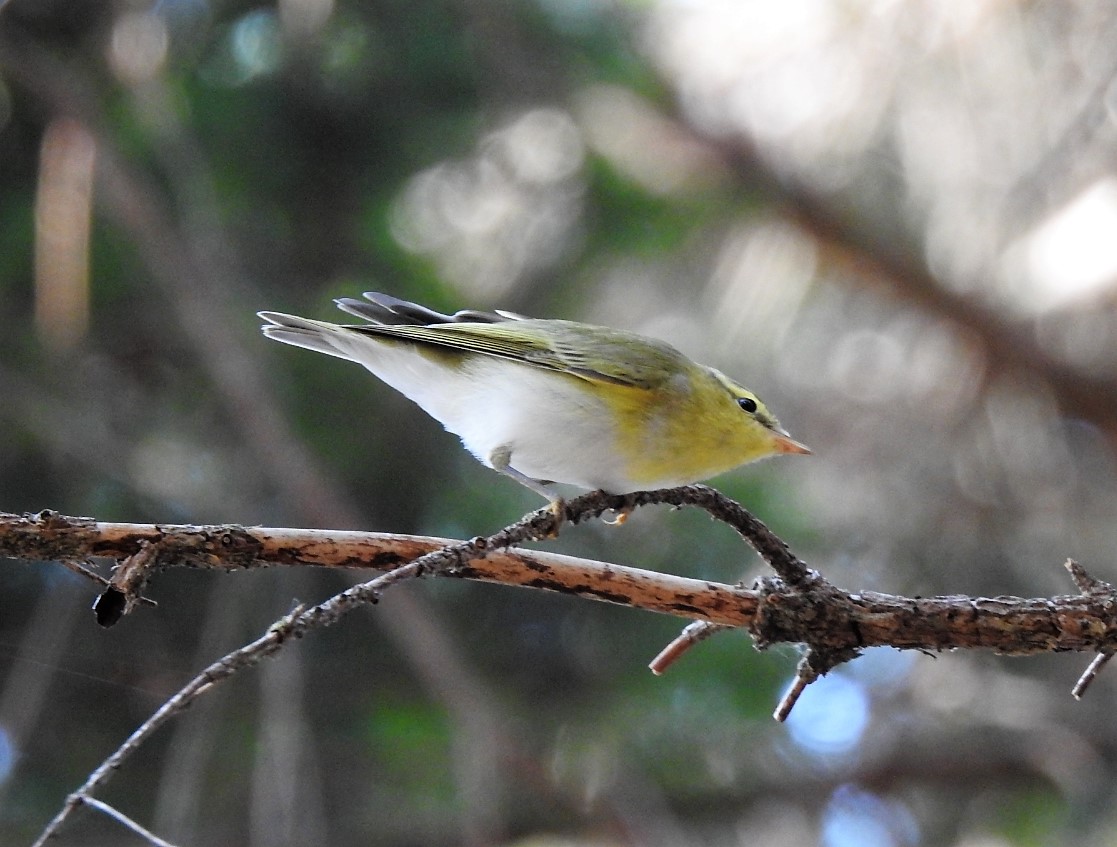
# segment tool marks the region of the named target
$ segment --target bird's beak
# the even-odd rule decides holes
[[[810,455],[813,451],[805,445],[795,440],[785,431],[781,429],[773,430],[775,438],[774,439],[777,452],[784,454],[799,454]]]

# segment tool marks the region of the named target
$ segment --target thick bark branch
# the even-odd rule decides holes
[[[236,525],[185,525],[110,523],[43,512],[33,515],[0,514],[0,557],[29,560],[81,561],[99,557],[125,561],[150,545],[157,549],[153,568],[188,567],[228,570],[276,565],[363,568],[387,571],[457,541],[429,537],[356,531],[252,527]],[[549,590],[734,626],[747,625],[755,608],[755,598],[733,586],[544,552],[505,549],[491,551],[448,576]]]
[[[1044,598],[947,596],[919,598],[839,590],[805,567],[796,584],[776,576],[750,589],[538,551],[488,549],[482,557],[468,560],[444,575],[560,592],[722,625],[748,628],[761,648],[773,643],[802,643],[823,651],[855,651],[872,645],[933,651],[963,648],[985,648],[1010,655],[1070,651],[1117,652],[1117,598],[1109,585],[1091,580],[1079,594]],[[446,539],[377,533],[214,525],[210,526],[107,523],[44,512],[34,515],[0,514],[0,555],[17,559],[79,561],[98,556],[124,561],[141,555],[150,572],[173,566],[230,569],[282,564],[391,570],[452,542]],[[577,521],[637,498],[633,504],[695,500],[713,491],[697,486],[618,498],[594,493],[569,503],[567,520]]]
[[[784,720],[808,684],[868,646],[889,645],[904,649],[989,648],[1010,654],[1091,649],[1104,658],[1117,649],[1114,588],[1092,578],[1073,561],[1067,564],[1080,595],[1046,599],[945,597],[912,598],[840,591],[796,558],[774,534],[737,504],[703,485],[615,496],[592,492],[566,504],[562,520],[568,523],[653,503],[697,505],[735,528],[777,572],[750,590],[551,554],[509,550],[515,545],[553,535],[563,523],[549,509],[541,510],[491,536],[463,542],[369,533],[220,526],[112,524],[47,512],[23,516],[0,513],[0,556],[37,560],[56,559],[73,565],[91,557],[108,556],[122,562],[100,600],[117,597],[116,617],[136,604],[145,581],[158,569],[178,565],[227,569],[275,564],[377,567],[387,572],[310,608],[300,607],[275,623],[264,635],[207,667],[155,712],[69,798],[35,844],[44,844],[156,729],[220,681],[280,650],[286,641],[335,622],[353,608],[376,601],[391,585],[426,574],[449,575],[558,591],[698,619],[652,664],[657,673],[720,624],[747,627],[760,648],[777,641],[806,644],[795,682],[776,708],[775,719]],[[1105,659],[1093,663],[1074,691],[1078,697]]]

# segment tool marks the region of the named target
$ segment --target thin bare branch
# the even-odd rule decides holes
[[[705,621],[696,621],[687,625],[649,664],[649,668],[655,676],[662,675],[673,664],[677,661],[693,646],[730,627],[723,625],[712,624]]]
[[[80,804],[94,808],[115,820],[156,847],[175,847],[175,845],[159,837],[121,812],[116,808],[93,797],[83,796]]]
[[[1104,652],[1098,654],[1093,660],[1074,685],[1071,692],[1072,696],[1076,699],[1081,699],[1090,685],[1096,678],[1104,667],[1113,658],[1113,653],[1109,652]]]
[[[791,685],[780,700],[773,714],[773,720],[783,723],[789,716],[792,710],[807,686],[816,680],[819,676],[809,668],[805,661],[801,661],[794,679]]]

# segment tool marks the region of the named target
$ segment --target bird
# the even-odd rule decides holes
[[[810,448],[792,438],[756,395],[715,368],[696,363],[666,342],[627,331],[567,320],[530,318],[513,312],[464,310],[448,315],[383,293],[365,292],[362,299],[339,298],[335,305],[363,323],[340,324],[270,311],[258,312],[266,338],[358,363],[405,396],[457,436],[480,462],[544,497],[560,520],[564,503],[556,483],[615,494],[693,484],[755,460],[781,454],[811,454]]]

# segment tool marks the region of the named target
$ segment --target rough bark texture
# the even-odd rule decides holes
[[[785,572],[796,577],[794,584],[775,576],[750,589],[535,551],[491,547],[440,575],[555,591],[717,624],[749,628],[760,648],[775,643],[803,643],[838,660],[865,647],[882,646],[930,651],[981,647],[1008,654],[1074,651],[1111,652],[1117,650],[1117,599],[1111,586],[1091,579],[1074,564],[1072,574],[1083,593],[1045,598],[945,596],[913,599],[874,592],[843,592],[801,564],[764,526],[750,516],[770,549],[764,554],[790,557]],[[28,560],[56,560],[78,563],[100,556],[123,562],[110,586],[133,603],[140,588],[153,571],[174,566],[227,569],[280,565],[356,567],[390,570],[453,542],[443,539],[361,532],[228,526],[113,524],[43,512],[32,515],[0,514],[0,556]],[[576,501],[593,507],[567,514],[567,520],[583,520],[587,514],[617,507],[619,499],[593,494]],[[546,516],[527,521],[545,535]]]

